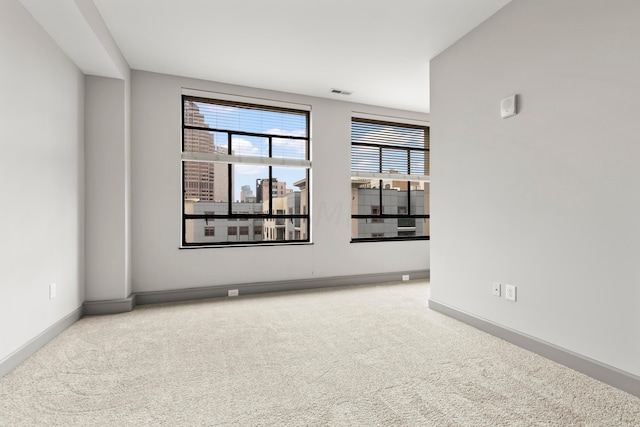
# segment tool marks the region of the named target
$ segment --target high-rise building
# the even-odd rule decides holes
[[[219,163],[193,162],[183,162],[184,174],[184,199],[198,199],[202,201],[211,201],[228,202],[228,165]],[[184,136],[184,152],[217,153],[227,154],[227,148],[216,145],[212,132],[189,129],[185,129]],[[186,101],[184,106],[185,110],[185,122],[192,126],[207,127],[204,116],[200,112],[198,105],[191,101]]]
[[[250,202],[251,200],[255,200],[255,198],[253,194],[253,192],[250,185],[244,185],[241,187],[240,196],[240,202]]]
[[[260,203],[261,202],[268,201],[269,187],[269,178],[265,178],[261,179],[256,179],[256,201]],[[278,178],[271,178],[272,198],[281,197],[285,197],[287,193],[286,182],[278,182]]]

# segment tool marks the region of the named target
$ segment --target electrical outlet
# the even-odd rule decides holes
[[[505,299],[516,302],[517,287],[515,285],[505,284]]]
[[[496,282],[495,281],[492,285],[492,295],[500,297],[501,295],[501,284]]]
[[[49,299],[54,299],[56,296],[56,283],[50,283],[49,288]]]
[[[231,297],[238,296],[239,294],[239,293],[238,289],[230,289],[232,290],[228,290],[228,296]]]
[[[402,275],[402,281],[406,281],[410,280],[410,275]]]

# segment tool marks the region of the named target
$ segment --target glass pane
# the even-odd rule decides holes
[[[308,195],[306,182],[307,168],[279,167],[272,167],[272,174],[273,179],[272,186],[272,204],[273,210],[272,214],[277,215],[296,214],[306,214],[308,207]]]
[[[215,104],[186,98],[184,102],[185,115],[184,120],[185,125],[206,127],[224,130],[283,135],[307,136],[307,112],[281,111],[276,108],[264,106],[239,104],[221,101]]]
[[[187,219],[185,222],[185,239],[186,243],[209,243],[232,242],[247,242],[262,241],[263,226],[261,219],[250,219],[242,222],[235,219]]]
[[[304,160],[308,159],[307,152],[307,141],[303,140],[284,138],[273,138],[272,141],[273,146],[272,149],[272,157],[281,158],[297,159]]]
[[[402,123],[386,123],[371,121],[364,119],[353,119],[351,128],[352,142],[364,142],[376,144],[380,144],[395,145],[399,147],[416,148],[420,148],[424,146],[425,138],[425,132],[427,128],[419,126],[400,124]]]
[[[380,148],[357,146],[351,146],[351,170],[358,172],[380,172]]]
[[[263,223],[263,241],[300,241],[307,240],[307,234],[306,219],[277,218],[272,219],[265,219]]]
[[[428,218],[423,218],[421,219],[416,219],[416,235],[419,236],[430,236],[430,219]]]
[[[208,118],[204,113],[203,107],[206,108],[205,104],[186,99],[184,99],[183,108],[184,106],[184,116],[183,121],[184,125],[189,126],[194,126],[208,128],[213,127],[215,128],[217,126],[212,126],[212,118],[210,114]]]
[[[380,206],[380,192],[379,188],[373,188],[374,183],[379,183],[378,180],[359,179],[357,180],[352,180],[351,196],[352,204],[352,214],[367,215],[372,214],[372,206]]]
[[[242,135],[243,136],[234,135],[232,139],[232,154],[236,155],[268,157],[269,153],[269,145],[268,138]]]
[[[215,153],[228,154],[228,134],[221,132],[215,132],[200,130],[184,129],[183,151],[187,152],[208,153]]]
[[[261,213],[266,213],[262,206],[263,201],[267,202],[266,206],[268,211],[268,188],[269,168],[268,166],[253,164],[232,164],[234,193],[233,200],[238,203],[259,203],[259,209],[255,211]],[[262,191],[266,184],[267,191]]]
[[[396,226],[397,220],[388,218],[383,221],[377,221],[370,219],[351,219],[352,229],[352,238],[379,238],[392,237],[397,234],[397,228]]]
[[[408,174],[408,156],[407,151],[403,150],[383,148],[382,153],[383,160],[382,161],[382,172],[387,173],[391,173]]]
[[[429,152],[418,150],[411,150],[410,155],[410,173],[416,175],[428,175],[428,166]],[[425,174],[425,170],[427,171]]]
[[[410,215],[418,215],[429,214],[429,189],[430,187],[428,182],[411,182],[411,192],[410,194],[411,200]]]
[[[183,185],[184,199],[196,202],[228,202],[228,164],[220,163],[215,163],[195,162],[185,161],[183,164]]]

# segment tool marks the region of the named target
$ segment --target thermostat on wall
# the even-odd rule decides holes
[[[513,116],[517,114],[517,107],[516,103],[517,95],[512,95],[501,100],[501,117],[504,119]]]

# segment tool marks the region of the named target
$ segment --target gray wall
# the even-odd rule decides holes
[[[0,137],[2,152],[0,159],[0,196],[2,203],[0,262],[0,363],[46,329],[79,308],[84,300],[83,197],[83,114],[84,76],[16,0],[3,0],[0,4]],[[48,288],[50,282],[57,283],[57,297],[49,301]]]
[[[431,62],[432,208],[431,299],[633,374],[640,375],[640,268],[640,199],[638,195],[640,148],[637,123],[640,116],[640,25],[640,2],[632,0],[603,1],[599,0],[557,1],[515,0]],[[516,92],[522,98],[519,115],[502,121],[499,114],[499,100]],[[515,304],[491,295],[492,281],[518,285],[518,300]]]
[[[133,292],[141,292],[246,283],[429,269],[429,241],[350,244],[351,229],[350,158],[350,118],[353,111],[425,120],[427,115],[301,96],[138,71],[132,72],[132,123],[131,127],[132,195],[132,242]],[[233,247],[180,250],[181,214],[180,136],[181,132],[181,91],[182,87],[312,105],[312,221],[313,245],[266,247]],[[246,267],[248,260],[252,268]]]

